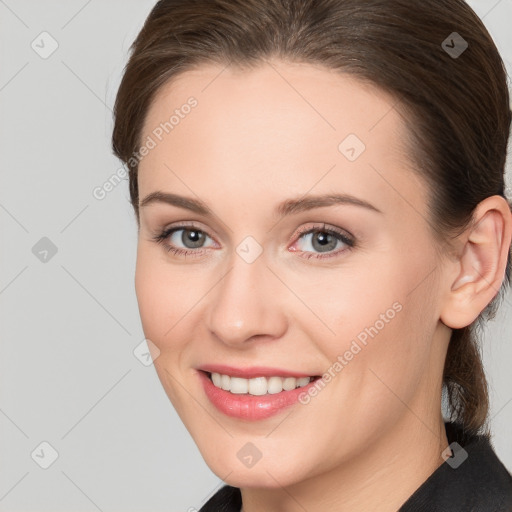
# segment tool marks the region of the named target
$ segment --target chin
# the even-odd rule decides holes
[[[245,488],[259,488],[276,489],[295,484],[311,476],[311,472],[297,456],[297,462],[292,465],[283,463],[282,458],[275,452],[270,460],[263,457],[252,466],[247,467],[237,458],[235,450],[233,450],[234,457],[228,456],[225,449],[224,455],[201,452],[206,464],[215,475],[222,479],[225,483],[234,487]],[[240,450],[237,446],[236,451]],[[296,471],[300,468],[300,472]]]
[[[233,470],[231,474],[223,480],[230,486],[241,488],[255,488],[278,489],[289,486],[300,481],[300,478],[291,478],[284,467],[279,468],[276,467],[275,471],[262,467],[258,471],[256,468],[248,469]],[[224,474],[214,473],[220,478],[226,475],[230,468],[226,465]]]

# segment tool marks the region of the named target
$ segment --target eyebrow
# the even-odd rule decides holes
[[[369,202],[348,194],[326,194],[324,195],[310,195],[292,199],[288,199],[278,204],[275,210],[275,214],[280,218],[293,214],[317,208],[338,205],[349,205],[361,207],[382,214],[383,212]],[[207,205],[199,200],[170,193],[159,191],[155,191],[146,196],[139,204],[139,209],[154,203],[163,203],[186,209],[207,217],[213,217],[213,213]]]

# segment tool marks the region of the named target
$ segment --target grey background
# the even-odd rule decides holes
[[[144,340],[134,290],[136,230],[125,180],[100,201],[92,193],[121,167],[110,151],[111,109],[128,49],[153,4],[153,0],[90,0],[54,1],[0,0],[0,107],[1,172],[0,205],[1,238],[0,283],[1,332],[0,359],[0,511],[180,511],[198,509],[222,482],[209,470],[162,389],[153,367],[144,365],[132,352]],[[512,422],[511,332],[512,301],[509,293],[497,319],[485,330],[484,357],[490,383],[495,449],[506,466],[512,471],[512,444],[509,439]],[[469,3],[485,21],[512,73],[512,34],[508,25],[512,17],[511,0],[473,0]],[[44,60],[30,45],[45,30],[59,45],[55,52]],[[48,470],[40,467],[52,454],[41,442],[48,442],[59,454]],[[45,39],[43,51],[51,49],[51,39]],[[52,243],[58,251],[52,256]]]

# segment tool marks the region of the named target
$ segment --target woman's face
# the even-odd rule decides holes
[[[141,140],[147,148],[139,166],[140,227],[136,271],[136,289],[143,328],[153,350],[156,370],[165,390],[210,468],[233,486],[286,486],[363,459],[371,453],[389,457],[384,448],[397,432],[430,438],[440,419],[441,377],[449,331],[440,321],[442,267],[427,220],[427,190],[400,147],[407,132],[390,96],[353,78],[310,65],[271,61],[250,72],[208,64],[184,73],[159,91],[148,113]],[[233,391],[218,389],[201,369],[255,380],[219,378],[220,385],[233,384]],[[204,212],[171,202],[171,195],[204,204]],[[290,380],[290,376],[325,376],[295,391],[291,389],[310,380]]]

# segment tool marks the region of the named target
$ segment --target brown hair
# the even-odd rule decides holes
[[[113,152],[129,167],[131,201],[138,221],[138,160],[133,158],[141,144],[141,133],[148,109],[157,91],[173,77],[202,63],[214,63],[250,69],[272,56],[291,62],[318,64],[352,75],[361,80],[378,86],[398,100],[395,107],[407,122],[409,151],[415,164],[415,169],[430,186],[429,219],[436,241],[446,244],[471,224],[474,210],[479,202],[492,195],[504,196],[504,172],[511,115],[506,71],[496,46],[481,20],[463,0],[161,0],[154,7],[133,44],[115,102],[115,122],[112,139]],[[483,321],[494,316],[506,286],[510,284],[511,263],[509,254],[504,282],[494,299],[470,326],[453,330],[444,367],[443,386],[447,396],[451,420],[461,423],[467,432],[489,434],[487,422],[489,404],[487,386],[477,335]],[[467,42],[468,48],[460,55],[449,54],[449,48],[454,47],[454,31]]]

